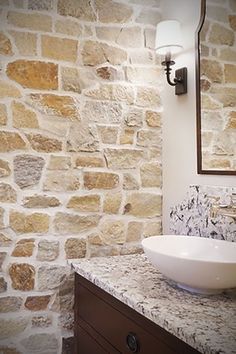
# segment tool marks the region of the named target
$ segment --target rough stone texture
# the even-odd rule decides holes
[[[36,316],[38,315],[32,317],[32,327],[35,328],[44,328],[48,327],[52,325],[52,320],[50,316],[46,315],[40,315]]]
[[[84,122],[85,123],[74,123],[70,128],[67,140],[67,150],[70,152],[80,152],[78,151],[89,152],[98,151],[98,138],[97,131],[92,127],[91,127]]]
[[[36,113],[31,110],[27,109],[23,104],[19,102],[13,101],[11,106],[12,110],[13,120],[13,126],[16,128],[39,128],[39,126]]]
[[[14,158],[14,176],[15,182],[19,187],[23,189],[24,188],[35,185],[40,181],[42,170],[44,166],[45,162],[43,158],[38,156],[30,155],[19,155]]]
[[[144,224],[143,235],[145,237],[160,235],[162,234],[162,226],[160,221],[156,221],[158,222],[149,222]]]
[[[29,88],[47,90],[54,90],[58,88],[58,66],[57,64],[38,61],[16,60],[16,61],[9,63],[7,67],[7,74],[9,78],[15,81],[21,85],[25,88]]]
[[[160,98],[158,89],[149,87],[138,87],[137,90],[137,95],[136,104],[139,106],[147,107],[149,108],[153,106],[159,107],[160,105]]]
[[[229,118],[227,124],[226,129],[236,129],[236,111],[233,111],[229,113]]]
[[[101,232],[101,236],[100,236],[103,243],[107,245],[116,244],[123,244],[125,241],[125,225],[123,221],[112,221],[106,220],[100,227]]]
[[[125,122],[127,126],[134,127],[141,127],[143,123],[143,111],[140,109],[134,108],[130,108],[126,116],[125,117]]]
[[[219,24],[213,24],[209,35],[209,42],[215,44],[232,46],[234,42],[234,32],[231,30],[230,30]]]
[[[119,48],[102,43],[90,40],[84,43],[82,53],[83,63],[84,65],[93,66],[100,64],[104,64],[104,63],[108,62],[113,65],[119,65],[123,63],[127,60],[127,53],[123,50]]]
[[[132,86],[116,84],[101,84],[99,88],[97,89],[92,89],[86,92],[85,94],[86,96],[102,100],[112,100],[122,102],[126,102],[124,103],[130,104],[134,103],[134,95],[135,97],[134,89]]]
[[[37,31],[46,31],[51,32],[52,25],[52,21],[50,16],[36,13],[30,13],[26,14],[20,12],[10,11],[7,17],[8,23],[20,28],[26,28]]]
[[[156,26],[161,20],[161,14],[158,10],[151,8],[153,9],[144,8],[140,13],[136,20],[136,22],[151,25]]]
[[[124,23],[128,21],[131,17],[133,12],[131,7],[125,4],[114,2],[110,0],[96,0],[95,3],[95,7],[97,11],[98,15],[98,20],[103,23]]]
[[[130,82],[140,84],[145,84],[156,85],[161,82],[160,81],[160,70],[159,68],[155,68],[139,67],[127,66],[125,71],[126,73],[127,80]]]
[[[99,102],[87,101],[85,104],[84,108],[81,113],[82,117],[90,122],[99,122],[100,124],[109,123],[119,124],[121,120],[122,114],[122,108],[121,104],[113,102]]]
[[[143,46],[143,38],[141,28],[137,26],[134,27],[122,28],[119,32],[117,37],[115,42],[123,47],[134,48],[138,48]]]
[[[75,215],[67,213],[59,212],[55,215],[54,222],[54,227],[56,232],[63,235],[70,234],[78,234],[84,231],[87,231],[97,226],[100,219],[100,216],[96,215],[84,216]]]
[[[159,187],[161,186],[162,178],[162,171],[161,167],[158,163],[150,162],[151,163],[146,163],[141,166],[140,170],[140,174],[142,187]]]
[[[49,227],[49,217],[47,214],[41,213],[37,213],[27,214],[12,210],[10,212],[9,222],[11,227],[15,232],[20,233],[43,233],[48,231]]]
[[[143,224],[139,222],[135,222],[129,222],[127,232],[126,241],[129,242],[136,242],[141,240],[142,231],[143,227]]]
[[[95,14],[91,5],[91,2],[88,0],[84,0],[80,2],[76,0],[59,0],[57,9],[59,14],[65,16],[71,16],[83,21],[93,21],[96,19]]]
[[[24,198],[23,203],[22,205],[26,208],[44,208],[42,209],[53,207],[57,207],[61,204],[59,200],[55,197],[48,196],[44,195],[32,195],[34,196],[29,196]]]
[[[64,118],[70,120],[79,120],[79,115],[78,110],[76,105],[76,101],[73,97],[69,96],[65,96],[53,94],[31,94],[28,98],[29,103],[40,112],[45,115],[54,117],[59,118]]]
[[[51,154],[50,159],[47,169],[52,170],[68,170],[71,166],[71,158],[68,156],[60,156],[52,155]]]
[[[35,239],[29,238],[31,239],[22,239],[19,241],[17,243],[11,255],[11,256],[16,257],[28,257],[32,256],[35,245],[34,243]]]
[[[11,246],[12,242],[12,239],[9,237],[10,236],[1,232],[0,235],[0,247],[6,247]]]
[[[12,47],[10,39],[2,32],[0,32],[0,54],[3,55],[9,55],[9,56],[13,55]]]
[[[124,173],[123,178],[123,189],[126,190],[135,190],[139,189],[140,185],[138,179],[133,175],[129,173]]]
[[[7,283],[3,277],[0,277],[0,294],[7,291]]]
[[[79,196],[72,196],[67,204],[67,208],[69,208],[73,209],[77,211],[88,212],[94,212],[99,211],[100,207],[100,197],[99,195],[95,195],[89,194],[91,195]]]
[[[137,192],[129,195],[126,199],[126,201],[124,209],[124,213],[130,215],[143,218],[148,217],[152,217],[159,216],[161,215],[161,211],[162,199],[160,195],[149,193],[137,193]]]
[[[204,75],[208,77],[212,82],[221,83],[222,83],[223,77],[223,70],[222,66],[219,62],[214,60],[202,59],[201,62],[201,75]]]
[[[28,3],[28,9],[35,10],[52,10],[53,8],[53,0],[40,0],[42,1],[34,0],[29,0]]]
[[[37,35],[32,33],[27,32],[11,31],[10,30],[10,35],[14,38],[14,42],[17,48],[19,54],[23,56],[33,56],[37,55]]]
[[[96,74],[101,78],[108,81],[121,80],[124,78],[123,72],[121,70],[117,70],[117,69],[110,66],[104,66],[102,67],[101,67],[96,70]]]
[[[51,241],[43,240],[39,242],[38,247],[37,260],[42,261],[52,261],[58,258],[59,254],[59,242],[57,241]]]
[[[42,55],[45,57],[52,59],[67,61],[71,62],[75,62],[77,58],[77,52],[78,42],[75,40],[56,37],[46,36],[48,35],[43,35],[41,38],[42,51]]]
[[[84,175],[84,187],[89,190],[94,189],[112,189],[117,187],[119,183],[119,177],[117,174],[105,172],[85,172]]]
[[[229,15],[229,22],[231,27],[235,32],[236,30],[236,15]]]
[[[121,133],[120,136],[120,144],[133,144],[135,135],[136,133],[135,129],[131,128],[124,128]]]
[[[122,198],[122,194],[119,192],[113,193],[115,192],[109,193],[109,192],[105,194],[103,208],[104,213],[109,214],[118,214],[121,204]]]
[[[44,265],[39,267],[38,272],[38,290],[42,291],[55,289],[62,285],[65,278],[69,274],[70,270],[68,267],[66,267],[59,265]]]
[[[104,167],[105,165],[104,159],[102,157],[94,155],[89,154],[85,155],[80,154],[76,156],[75,165],[77,168],[90,167]]]
[[[11,83],[7,81],[0,79],[0,98],[4,98],[8,97],[19,98],[21,97],[21,94],[18,88]]]
[[[3,271],[2,266],[6,257],[7,253],[5,252],[0,252],[0,272],[2,272]]]
[[[0,131],[0,152],[7,152],[17,150],[22,150],[26,149],[26,144],[22,137],[18,133],[5,131]]]
[[[230,61],[231,61],[235,62],[236,60],[236,50],[231,49],[233,48],[227,47],[226,48],[222,48],[220,51],[220,53],[219,58],[223,60]]]
[[[81,89],[82,81],[80,77],[78,69],[76,68],[63,67],[61,70],[62,84],[62,89],[66,91],[70,91],[78,93],[81,93]]]
[[[0,228],[4,228],[5,224],[4,219],[4,212],[5,212],[3,208],[0,207]]]
[[[43,189],[44,191],[59,192],[66,192],[78,190],[80,187],[80,181],[79,177],[75,172],[69,171],[60,171],[60,174],[59,172],[55,170],[56,171],[51,171],[46,174],[46,177],[44,182]]]
[[[145,147],[157,146],[161,146],[161,142],[162,140],[160,131],[145,130],[141,130],[138,132],[137,139],[137,145]]]
[[[58,152],[62,150],[62,142],[57,139],[53,138],[40,134],[36,134],[30,133],[31,134],[26,134],[26,136],[29,141],[31,145],[32,149],[38,152],[43,152],[47,153]]]
[[[235,84],[236,82],[236,65],[230,64],[225,64],[224,68],[225,80],[226,83],[230,83]]]
[[[161,113],[153,111],[146,111],[145,118],[148,126],[152,127],[156,127],[160,128],[161,126]]]
[[[29,352],[33,354],[41,353],[45,353],[47,352],[51,354],[57,354],[58,352],[58,342],[56,338],[55,334],[49,333],[39,333],[37,334],[33,334],[29,336],[29,337],[22,340],[21,343],[25,349]]]
[[[117,140],[118,131],[118,127],[110,126],[98,126],[97,128],[101,139],[101,142],[105,144],[115,144]]]
[[[9,274],[11,278],[12,282],[12,285],[13,289],[18,290],[25,291],[29,291],[34,289],[35,277],[35,269],[32,265],[24,263],[15,263],[10,266],[9,270]]]
[[[17,200],[17,196],[16,192],[11,185],[4,183],[0,183],[0,202],[7,203],[15,203]]]
[[[22,304],[22,298],[20,297],[9,296],[5,297],[1,297],[0,300],[0,313],[9,312],[14,312],[19,310]]]
[[[6,106],[4,104],[0,104],[0,125],[6,125],[7,123],[7,113]]]
[[[24,317],[20,316],[21,317],[18,316],[17,318],[13,319],[8,319],[2,318],[0,322],[0,338],[1,340],[4,339],[11,337],[13,337],[17,335],[25,330],[29,321],[27,317],[25,315]],[[15,354],[16,354],[16,352],[12,352]],[[11,354],[11,352],[8,353]]]
[[[78,38],[81,34],[82,36],[83,29],[82,25],[75,21],[70,19],[63,19],[61,20],[57,20],[55,24],[55,29],[57,33],[62,33],[68,35],[74,36]]]
[[[106,149],[105,151],[105,155],[107,162],[109,168],[118,169],[126,169],[135,168],[142,160],[145,156],[143,151],[142,150],[132,149]]]
[[[70,238],[66,240],[65,245],[65,250],[67,259],[80,258],[84,258],[86,254],[86,240],[82,238]]]
[[[43,295],[41,296],[29,296],[27,297],[25,302],[24,305],[28,310],[33,311],[41,311],[46,310],[48,305],[51,298],[51,296],[49,295]]]

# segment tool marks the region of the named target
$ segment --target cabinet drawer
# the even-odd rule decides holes
[[[133,352],[144,354],[173,354],[175,353],[168,345],[152,335],[144,329],[138,324],[115,308],[84,286],[79,283],[77,294],[79,307],[78,316],[78,323],[80,323],[80,318],[87,323],[98,332],[119,351],[124,354],[129,354]]]

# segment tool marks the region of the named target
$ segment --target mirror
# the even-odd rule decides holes
[[[197,152],[198,174],[213,174],[236,175],[236,0],[202,0],[201,5],[201,19],[196,34],[196,87],[197,109]]]

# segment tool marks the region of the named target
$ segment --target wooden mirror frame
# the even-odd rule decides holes
[[[195,66],[196,80],[196,122],[197,144],[197,174],[222,175],[236,175],[236,171],[232,170],[204,170],[202,167],[202,149],[201,126],[201,96],[200,73],[200,33],[203,26],[206,15],[206,0],[201,0],[201,14],[200,21],[197,28],[195,36],[195,62],[196,68]]]

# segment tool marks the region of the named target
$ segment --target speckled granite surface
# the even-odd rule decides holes
[[[236,354],[236,290],[231,290],[224,294],[211,296],[195,295],[176,287],[173,283],[166,281],[164,277],[151,265],[144,255],[130,255],[126,256],[122,256],[95,258],[71,263],[75,271],[121,301],[193,347],[202,353],[207,354]]]

